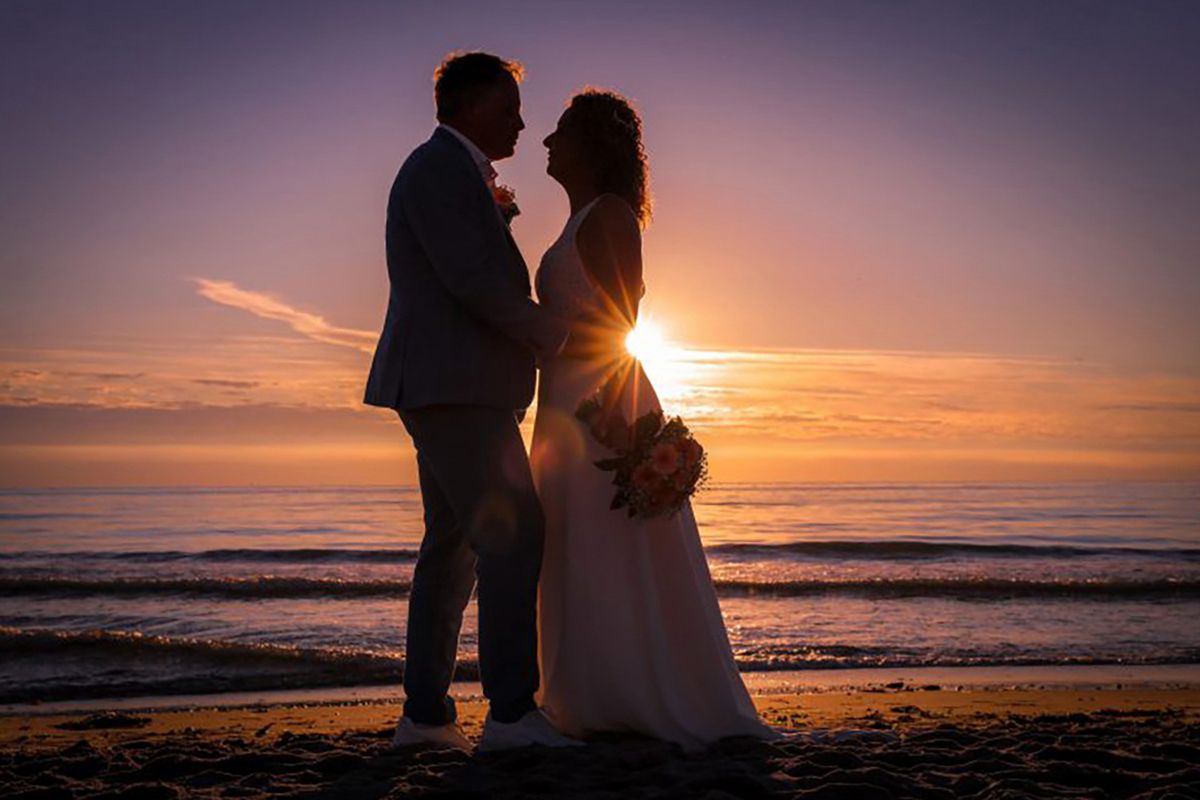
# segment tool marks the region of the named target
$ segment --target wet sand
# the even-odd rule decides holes
[[[850,729],[881,732],[841,741],[816,741],[804,736],[775,744],[730,738],[699,754],[686,754],[673,745],[622,733],[591,736],[588,748],[553,750],[535,748],[479,756],[422,747],[390,752],[388,744],[400,707],[393,701],[325,702],[0,717],[0,794],[7,798],[430,797],[754,798],[759,797],[836,798],[1076,797],[1200,798],[1200,688],[968,688],[895,685],[868,690],[759,695],[754,698],[767,722],[804,731]],[[476,701],[460,703],[460,720],[469,737],[478,738],[485,708]]]

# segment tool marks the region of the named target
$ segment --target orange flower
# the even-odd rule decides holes
[[[648,492],[653,485],[657,483],[658,479],[658,475],[651,463],[647,461],[642,461],[634,470],[632,474],[632,480],[635,487],[644,492]]]
[[[512,219],[520,213],[520,209],[516,202],[515,193],[510,187],[500,184],[495,184],[491,187],[494,200],[497,204],[506,223],[511,223]]]
[[[658,445],[651,451],[650,462],[658,473],[665,476],[674,472],[679,466],[679,452],[673,443],[663,442]]]
[[[515,192],[508,186],[498,184],[493,187],[493,195],[497,203],[502,206],[515,203]]]

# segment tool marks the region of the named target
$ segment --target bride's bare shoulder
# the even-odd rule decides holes
[[[642,274],[641,231],[636,217],[625,200],[616,195],[605,194],[596,201],[578,230],[576,244],[584,270],[594,283],[598,284],[614,302],[624,318],[631,324],[636,317],[638,300],[643,293]]]
[[[579,239],[592,241],[603,240],[610,247],[614,246],[619,247],[640,244],[641,236],[641,228],[635,213],[626,200],[615,194],[607,193],[600,196],[596,201],[579,228]]]

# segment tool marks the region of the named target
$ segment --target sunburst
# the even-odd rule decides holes
[[[681,349],[669,342],[660,323],[642,316],[626,337],[625,349],[641,363],[661,399],[678,399],[687,391]]]

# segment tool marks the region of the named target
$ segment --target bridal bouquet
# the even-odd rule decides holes
[[[595,462],[598,469],[615,472],[613,484],[618,488],[609,509],[627,508],[628,517],[648,518],[677,512],[703,485],[707,478],[707,461],[705,451],[678,416],[666,419],[661,411],[649,411],[630,424],[618,413],[605,414],[605,388],[582,401],[575,416],[588,426],[597,441],[614,451],[616,456]]]

